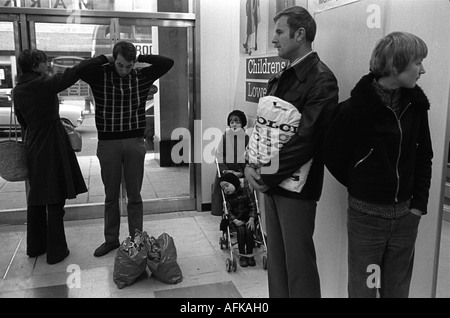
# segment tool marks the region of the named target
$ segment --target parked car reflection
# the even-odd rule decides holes
[[[68,101],[60,102],[60,117],[66,122],[75,128],[82,124],[85,118],[82,106],[72,104]],[[4,131],[8,132],[11,128],[14,133],[14,118],[12,118],[12,125],[10,125],[11,119],[11,99],[9,93],[0,93],[0,131]],[[17,121],[17,130],[20,131],[20,126]]]

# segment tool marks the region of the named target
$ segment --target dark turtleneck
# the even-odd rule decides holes
[[[400,88],[396,89],[389,89],[380,84],[377,80],[374,79],[372,83],[372,87],[373,87],[380,98],[383,104],[387,107],[391,109],[395,112],[397,116],[401,116],[400,115],[403,110],[401,103],[401,90]]]

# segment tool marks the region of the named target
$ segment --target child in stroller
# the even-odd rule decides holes
[[[236,231],[238,248],[240,256],[239,261],[241,267],[253,266],[257,265],[253,256],[252,256],[255,243],[254,234],[256,226],[257,212],[256,202],[254,195],[248,186],[241,186],[241,183],[238,177],[232,173],[225,173],[219,178],[219,182],[225,197],[227,208],[229,213],[228,218],[229,226]]]
[[[245,113],[239,110],[234,110],[227,116],[227,122],[228,128],[223,135],[216,152],[216,161],[218,165],[218,174],[215,175],[211,190],[211,213],[218,216],[222,215],[222,196],[219,181],[220,174],[228,173],[234,173],[239,178],[244,178],[244,170],[246,165],[245,160],[245,154],[249,139],[249,135],[246,133],[245,128],[247,124],[247,119]]]

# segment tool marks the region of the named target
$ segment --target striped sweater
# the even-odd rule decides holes
[[[114,64],[109,64],[107,56],[101,55],[92,59],[95,63],[95,66],[82,73],[81,79],[90,85],[95,101],[95,119],[99,140],[111,140],[143,137],[146,126],[145,107],[147,96],[153,83],[158,79],[164,75],[173,67],[174,63],[172,59],[158,55],[139,55],[138,62],[151,64],[150,66],[137,70],[132,70],[129,75],[122,77],[116,72]]]

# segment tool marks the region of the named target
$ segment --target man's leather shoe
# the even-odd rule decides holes
[[[120,243],[119,242],[113,243],[107,243],[105,242],[95,250],[94,255],[96,257],[100,257],[105,255],[112,251],[112,250],[117,249],[120,245]]]

